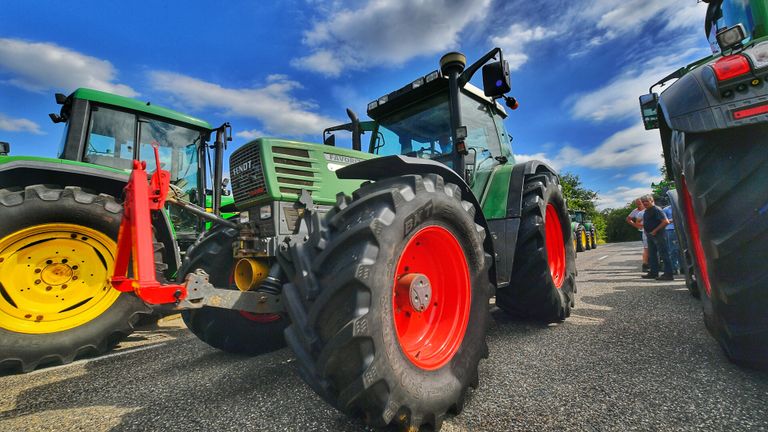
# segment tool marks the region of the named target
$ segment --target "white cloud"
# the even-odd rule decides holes
[[[264,137],[267,135],[266,134],[259,130],[255,129],[250,129],[252,130],[247,130],[236,132],[235,135],[237,137],[242,138],[249,141],[260,137]]]
[[[336,77],[348,69],[359,70],[382,65],[397,66],[414,57],[434,54],[459,47],[459,33],[470,23],[480,21],[486,17],[491,0],[422,0],[418,1],[402,0],[370,0],[357,9],[337,8],[330,12],[326,11],[327,6],[322,7],[324,14],[327,18],[315,23],[313,27],[304,33],[303,43],[310,51],[307,55],[292,59],[292,66],[315,71],[328,76]]]
[[[181,74],[164,71],[155,71],[150,73],[150,81],[155,90],[168,93],[193,109],[211,108],[224,110],[226,114],[254,118],[262,122],[265,132],[280,136],[300,136],[310,134],[319,135],[324,128],[340,122],[313,112],[315,105],[298,99],[290,95],[293,90],[300,87],[299,83],[280,75],[272,75],[265,86],[258,88],[228,88]]]
[[[699,49],[691,49],[675,55],[657,58],[645,63],[631,67],[622,72],[616,79],[605,86],[590,92],[577,94],[569,97],[568,102],[572,104],[571,111],[572,116],[577,119],[584,119],[598,122],[636,117],[640,118],[640,112],[638,99],[640,95],[647,93],[650,86],[680,67],[681,64],[685,64],[687,58],[698,53]]]
[[[645,25],[654,20],[665,24],[666,29],[688,28],[700,28],[706,9],[706,4],[701,5],[696,2],[684,2],[664,0],[598,0],[583,9],[581,13],[582,17],[590,21],[596,21],[598,29],[602,31],[598,44],[603,43],[624,35],[637,34]]]
[[[494,36],[490,38],[490,42],[495,46],[499,46],[503,49],[505,59],[509,62],[511,71],[517,70],[527,61],[529,57],[523,50],[533,42],[549,39],[557,35],[558,31],[540,26],[527,27],[521,24],[516,23],[511,25],[507,32],[502,35]]]
[[[39,125],[36,123],[30,120],[22,118],[17,119],[11,118],[1,113],[0,114],[0,130],[15,132],[27,132],[35,134],[44,134]]]
[[[607,208],[620,208],[625,206],[640,196],[651,193],[650,187],[642,187],[632,188],[624,186],[621,186],[608,191],[609,192],[600,192],[597,201],[596,206],[599,211]]]
[[[538,153],[532,154],[531,155],[521,154],[514,154],[515,163],[523,163],[532,160],[537,160],[542,161],[546,163],[559,172],[562,167],[559,160],[555,159],[555,160],[548,158],[546,154],[542,152]]]
[[[658,131],[646,131],[641,122],[634,126],[617,132],[606,139],[600,145],[586,153],[571,146],[566,146],[560,151],[555,159],[560,166],[580,166],[592,168],[613,168],[640,165],[654,164],[661,166],[663,162],[661,155],[662,151]]]
[[[31,91],[40,92],[52,89],[72,91],[79,87],[87,87],[131,97],[138,96],[137,92],[127,85],[116,83],[117,71],[109,61],[92,57],[52,43],[32,42],[16,39],[0,38],[0,73],[10,76],[6,83]]]
[[[629,177],[629,179],[636,182],[640,184],[649,185],[652,183],[657,183],[663,180],[663,176],[659,174],[653,174],[646,172],[639,172]]]

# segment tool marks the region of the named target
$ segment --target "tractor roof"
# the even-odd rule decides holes
[[[379,98],[368,104],[368,116],[375,120],[390,114],[401,109],[406,106],[441,92],[447,92],[449,79],[445,76],[441,75],[437,70],[406,85],[401,88]],[[466,83],[463,88],[464,92],[479,100],[484,102],[496,108],[496,112],[503,118],[507,117],[506,109],[497,101],[484,95],[482,90],[470,83]]]
[[[80,99],[116,106],[131,110],[140,112],[186,124],[199,128],[203,128],[209,130],[213,129],[209,123],[200,119],[166,108],[154,105],[149,102],[145,102],[130,98],[109,93],[87,88],[79,88],[69,97]]]

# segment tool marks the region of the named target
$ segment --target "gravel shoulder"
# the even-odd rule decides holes
[[[446,421],[443,431],[567,431],[690,430],[768,431],[768,374],[732,366],[704,328],[698,301],[690,297],[680,276],[673,283],[641,280],[639,268],[640,242],[606,245],[578,254],[577,307],[566,323],[545,326],[512,320],[495,308],[488,338],[491,356],[480,365],[480,388],[473,393],[463,413]],[[0,376],[0,430],[19,431],[100,430],[159,430],[360,431],[365,427],[330,408],[301,382],[288,349],[253,358],[228,355],[208,347],[186,331],[180,319],[169,318],[154,328],[137,332],[115,352],[104,357],[21,375]]]

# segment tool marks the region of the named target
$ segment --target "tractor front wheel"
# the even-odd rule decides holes
[[[571,232],[566,206],[556,175],[546,172],[529,176],[525,179],[522,214],[510,285],[497,291],[496,304],[503,310],[514,315],[550,322],[562,321],[569,316],[574,303],[576,269],[575,268],[575,253],[569,240]]]
[[[280,314],[256,314],[212,307],[203,307],[199,309],[191,309],[182,312],[182,317],[189,330],[204,342],[213,347],[231,353],[249,355],[255,355],[273,351],[285,346],[283,332],[288,322],[287,317]],[[237,290],[233,278],[235,263],[232,251],[232,245],[238,237],[238,230],[226,227],[217,227],[202,240],[191,248],[180,271],[180,282],[189,273],[201,269],[208,273],[210,282],[216,287]]]
[[[293,246],[294,268],[291,283],[284,285],[284,296],[293,322],[286,332],[287,342],[297,356],[300,372],[307,383],[334,407],[378,427],[392,426],[409,430],[439,430],[446,412],[460,412],[469,388],[478,385],[478,362],[488,354],[485,337],[489,314],[490,283],[488,274],[491,258],[483,248],[485,229],[475,223],[473,205],[462,200],[459,187],[434,174],[402,176],[366,184],[356,191],[351,203],[342,195],[327,216],[313,215],[313,231],[306,243]]]
[[[0,189],[0,314],[0,368],[27,372],[43,365],[68,363],[81,356],[102,354],[133,331],[133,326],[142,314],[150,314],[150,309],[133,294],[122,294],[112,288],[108,281],[114,265],[117,236],[123,209],[111,196],[90,194],[76,187],[61,188],[36,185],[20,190]]]

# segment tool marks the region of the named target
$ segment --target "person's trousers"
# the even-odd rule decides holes
[[[664,275],[673,275],[673,269],[671,263],[670,253],[667,242],[668,232],[665,230],[661,230],[655,236],[647,234],[648,242],[649,256],[650,274],[655,275],[659,275],[659,256],[664,262]]]

